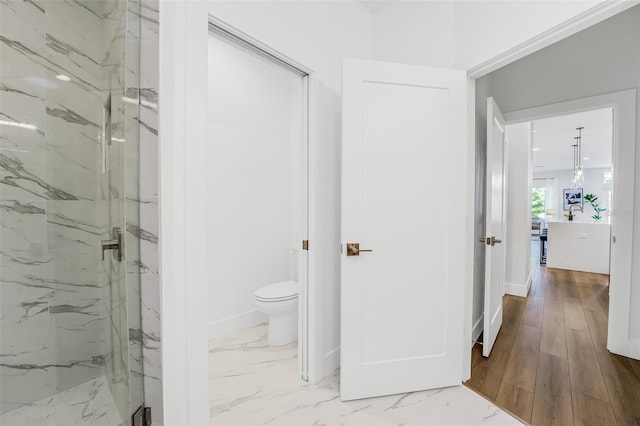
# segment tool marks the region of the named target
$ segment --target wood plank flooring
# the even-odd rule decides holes
[[[609,353],[606,348],[608,313],[608,276],[546,268],[535,263],[532,287],[527,298],[505,295],[503,324],[489,359],[482,357],[482,345],[475,345],[472,354],[472,376],[466,385],[532,425],[640,425],[640,361],[627,358]]]

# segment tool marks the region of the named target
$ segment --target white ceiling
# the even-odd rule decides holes
[[[573,170],[573,150],[572,145],[576,143],[574,137],[578,136],[577,127],[584,127],[582,134],[582,146],[583,168],[599,168],[612,166],[613,116],[612,108],[599,110],[591,111],[539,120],[533,122],[534,133],[533,138],[533,172],[539,172],[553,170]]]

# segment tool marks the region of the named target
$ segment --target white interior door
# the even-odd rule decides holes
[[[503,308],[502,303],[504,292],[505,262],[505,213],[504,183],[506,135],[505,128],[505,121],[493,98],[489,97],[487,101],[487,141],[486,208],[485,271],[484,317],[483,340],[483,356],[488,357],[494,344],[502,324]]]
[[[466,227],[467,201],[470,194],[466,179],[469,144],[466,137],[467,79],[463,71],[347,59],[344,65],[343,88],[342,233],[341,378],[341,399],[347,400],[461,384],[463,349],[464,289],[468,231]],[[358,243],[360,247],[350,246],[346,243]]]

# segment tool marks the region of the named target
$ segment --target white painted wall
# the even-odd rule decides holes
[[[455,62],[455,41],[457,28],[454,24],[454,2],[448,1],[396,1],[383,8],[377,13],[373,15],[374,37],[374,59],[384,61],[422,65],[449,67]]]
[[[254,38],[312,69],[320,82],[334,92],[339,93],[341,85],[341,64],[344,57],[371,58],[373,49],[373,27],[371,17],[358,2],[349,1],[225,1],[210,0],[204,2],[212,15],[245,32]]]
[[[507,125],[507,174],[506,179],[507,203],[507,237],[506,258],[505,289],[506,293],[526,297],[531,281],[531,220],[530,216],[531,206],[531,179],[532,173],[531,162],[532,130],[530,122]]]
[[[209,300],[209,339],[265,321],[267,317],[256,309],[254,293],[258,288],[275,282],[291,280],[298,281],[297,262],[303,235],[300,218],[302,206],[300,153],[305,142],[303,127],[303,81],[302,76],[235,43],[214,34],[209,37],[208,100],[208,116],[206,192],[204,196],[208,220],[202,229],[207,241]]]
[[[583,186],[583,195],[591,193],[597,195],[601,206],[607,210],[601,214],[603,223],[607,220],[610,211],[609,198],[609,193],[612,189],[612,183],[604,183],[604,173],[611,170],[611,168],[597,168],[595,169],[584,169],[585,182]],[[554,178],[558,183],[558,189],[555,202],[557,207],[555,218],[562,219],[569,211],[563,211],[563,189],[567,189],[572,187],[573,170],[557,171],[535,172],[534,179]],[[584,208],[584,214],[574,208],[577,221],[590,221],[595,212],[589,203],[585,201]]]
[[[571,0],[549,1],[528,0],[515,2],[503,1],[393,1],[373,13],[374,41],[374,60],[456,68],[468,70],[526,41],[567,21],[601,3],[604,0],[581,1]]]
[[[455,29],[455,68],[468,69],[478,65],[550,29],[599,4],[602,0],[590,1],[572,0],[551,1],[526,0],[522,1],[456,1],[454,13]]]

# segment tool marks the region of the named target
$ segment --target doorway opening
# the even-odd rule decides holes
[[[558,227],[557,223],[568,222],[575,224],[600,223],[604,227],[583,229],[583,238],[571,241],[558,234],[565,228],[559,228],[552,237],[557,240],[552,249],[551,267],[555,268],[609,274],[610,232],[610,215],[613,198],[613,128],[614,120],[612,107],[550,117],[530,122],[532,143],[529,158],[532,177],[529,183],[531,195],[531,221],[532,235],[531,242],[522,242],[527,245],[531,244],[531,258],[546,266],[548,246],[549,226]],[[591,229],[601,229],[601,232],[589,233]],[[569,222],[569,207],[574,204]],[[580,158],[577,157],[579,147],[581,152]],[[580,143],[578,147],[578,133]]]
[[[223,25],[210,22],[208,46],[208,140],[206,153],[208,165],[206,203],[209,220],[205,235],[210,266],[208,277],[208,323],[211,413],[222,405],[220,388],[244,390],[225,381],[238,380],[242,368],[249,366],[255,375],[260,368],[268,369],[273,357],[290,359],[288,374],[299,380],[307,380],[308,360],[308,297],[309,125],[309,72],[269,49],[255,43]],[[234,393],[225,391],[227,397]]]
[[[480,348],[474,347],[471,379],[466,384],[530,424],[548,424],[559,419],[562,424],[597,419],[597,424],[627,424],[639,415],[634,402],[640,393],[639,361],[620,351],[614,322],[621,319],[610,317],[609,312],[618,312],[622,304],[612,296],[609,301],[609,284],[616,286],[616,292],[628,290],[622,258],[626,256],[616,244],[616,236],[625,225],[614,189],[619,187],[628,196],[624,184],[616,186],[616,180],[627,176],[629,164],[622,164],[621,155],[627,148],[619,136],[623,132],[620,116],[625,114],[618,103],[615,107],[609,102],[586,102],[580,109],[556,108],[555,112],[534,116],[546,107],[504,115],[508,122],[507,131],[511,136],[519,134],[515,127],[521,126],[523,143],[528,147],[523,163],[514,166],[526,169],[520,173],[529,174],[529,188],[509,188],[507,199],[516,191],[526,194],[528,203],[523,210],[528,217],[508,215],[509,230],[519,229],[516,240],[510,234],[507,243],[531,250],[528,256],[521,256],[520,263],[529,266],[531,272],[522,274],[524,294],[509,292],[509,282],[505,287],[502,327],[490,357],[482,358]],[[577,125],[568,125],[575,120],[590,122],[593,134],[588,145],[590,152],[583,152],[584,181],[578,185],[574,182],[575,168],[572,147]],[[507,246],[506,278],[511,280],[509,269],[513,262],[508,256],[518,252]],[[580,209],[569,207],[580,193]],[[509,137],[509,151],[519,138]],[[571,137],[561,131],[561,127],[567,127]],[[567,221],[570,208],[574,221]],[[635,119],[626,124],[634,127]]]

